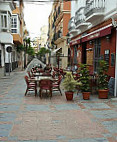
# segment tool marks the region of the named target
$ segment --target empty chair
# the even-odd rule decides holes
[[[35,93],[35,97],[37,94],[37,86],[36,82],[33,81],[33,82],[29,80],[28,76],[26,75],[24,78],[26,82],[27,86],[25,94],[26,97],[27,92],[30,91],[34,91]]]
[[[39,85],[40,89],[39,90],[39,95],[41,99],[42,97],[42,91],[45,90],[47,95],[47,91],[49,91],[49,93],[50,99],[52,96],[52,80],[47,79],[43,79],[39,81]]]
[[[63,76],[61,75],[59,75],[58,80],[53,81],[53,85],[52,83],[53,89],[52,87],[53,91],[60,91],[61,97],[62,95],[62,93],[60,88],[60,84],[62,80]]]

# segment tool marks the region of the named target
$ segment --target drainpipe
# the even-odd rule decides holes
[[[117,97],[117,24],[116,27],[116,54],[115,67],[115,85],[114,96]]]
[[[115,39],[116,39],[115,43],[116,41],[115,45],[116,43],[115,49],[116,47],[115,52],[116,53],[115,60],[115,84],[113,85],[115,85],[114,89],[115,87],[114,92],[114,97],[117,97],[117,21],[114,19],[117,19],[117,13],[110,19],[112,19],[112,23],[113,27],[115,27],[116,32]]]

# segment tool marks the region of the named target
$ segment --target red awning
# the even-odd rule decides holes
[[[111,34],[111,26],[109,27],[96,32],[93,32],[93,33],[86,36],[82,38],[82,42],[84,42],[95,39],[101,37],[105,36],[109,34]]]
[[[77,39],[75,40],[71,40],[70,42],[70,46],[77,45],[75,44],[80,44],[81,40],[82,39]]]

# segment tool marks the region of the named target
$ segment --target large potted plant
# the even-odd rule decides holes
[[[98,89],[99,98],[102,99],[107,99],[108,97],[108,91],[109,93],[108,86],[108,77],[107,73],[108,69],[108,63],[106,61],[102,60],[101,59],[99,63],[98,78],[98,85],[99,91]]]
[[[91,93],[90,88],[90,78],[88,66],[87,64],[80,64],[79,70],[80,78],[79,79],[82,84],[80,88],[82,92],[83,98],[85,100],[91,99],[90,98],[90,91]]]
[[[76,89],[77,84],[78,85],[81,85],[81,83],[75,80],[74,79],[72,73],[73,72],[66,72],[64,79],[62,84],[65,89],[65,93],[67,101],[68,100],[73,100],[73,94]]]

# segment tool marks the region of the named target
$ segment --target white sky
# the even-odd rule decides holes
[[[39,5],[39,2],[38,5],[34,4],[32,4],[24,3],[24,18],[26,25],[26,27],[29,32],[31,38],[38,37],[39,37],[40,32],[40,28],[44,25],[48,25],[48,17],[50,14],[52,6],[52,3],[45,3],[47,4],[42,3],[45,5]]]

